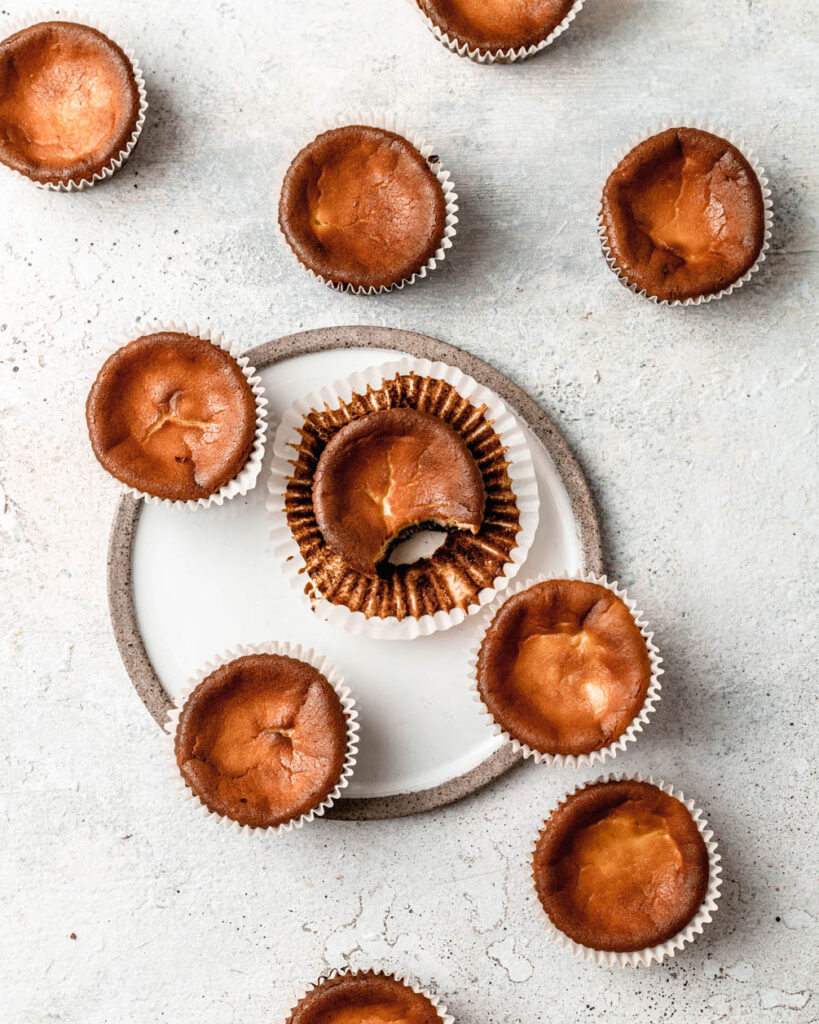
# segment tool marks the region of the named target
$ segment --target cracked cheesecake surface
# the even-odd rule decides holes
[[[481,472],[463,438],[436,416],[407,407],[378,411],[353,421],[340,429],[325,447],[319,459],[313,485],[313,497],[317,522],[325,539],[352,568],[373,579],[387,568],[384,564],[394,543],[416,528],[436,528],[480,532],[485,499]]]
[[[505,601],[489,624],[480,648],[477,666],[478,690],[494,720],[515,739],[545,754],[580,755],[608,745],[622,734],[642,707],[651,680],[651,668],[646,641],[624,602],[606,587],[577,580],[551,580],[531,586]]]
[[[273,827],[298,818],[320,804],[339,782],[347,750],[347,725],[340,699],[324,675],[304,661],[279,655],[255,654],[239,658],[213,671],[188,697],[181,712],[175,740],[176,761],[187,784],[212,811],[253,827]]]
[[[0,161],[36,181],[56,183],[91,177],[125,149],[139,117],[139,94],[131,63],[119,46],[96,29],[74,23],[53,21],[33,25],[0,42]]]
[[[211,495],[240,472],[250,455],[256,431],[256,411],[253,391],[237,361],[225,350],[200,338],[171,331],[144,336],[116,351],[104,364],[91,389],[86,410],[90,438],[97,459],[116,478],[138,490],[173,500],[190,500]]]
[[[296,156],[285,175],[279,206],[279,225],[300,262],[327,280],[356,287],[379,287],[393,285],[419,271],[435,253],[443,237],[446,219],[446,203],[442,188],[421,153],[402,136],[382,129],[364,126],[345,126],[321,134]]]
[[[671,939],[691,921],[705,898],[709,878],[708,851],[696,822],[682,803],[650,783],[627,780],[592,784],[569,796],[546,821],[536,847],[533,860],[534,879],[540,901],[555,926],[577,942],[596,949],[623,952],[648,948]]]
[[[741,278],[756,262],[764,241],[765,206],[761,186],[749,162],[736,147],[724,139],[699,129],[673,128],[644,141],[628,153],[608,177],[602,197],[602,217],[606,243],[619,270],[649,296],[674,301],[719,292]]]

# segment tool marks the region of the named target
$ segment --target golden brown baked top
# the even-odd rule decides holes
[[[273,827],[300,817],[323,802],[340,780],[347,749],[346,719],[339,697],[327,679],[311,665],[293,658],[268,653],[243,656],[216,669],[187,697],[180,716],[175,743],[176,760],[184,780],[210,809],[238,822],[256,827]]]
[[[477,675],[479,692],[491,715],[511,736],[535,750],[548,754],[579,755],[608,745],[623,733],[644,703],[652,672],[645,640],[624,602],[604,586],[575,580],[552,580],[534,585],[504,601],[487,629],[478,656]]]
[[[485,52],[522,48],[537,44],[549,36],[571,10],[574,0],[417,0],[418,6],[441,31],[467,44],[469,48]]]
[[[92,177],[124,149],[138,121],[140,99],[132,65],[120,47],[97,30],[78,24],[54,21],[36,24],[0,41],[0,161],[36,181],[58,183]]]
[[[394,978],[367,971],[325,979],[307,993],[288,1018],[287,1024],[440,1024],[441,1019],[435,1007],[428,998]]]
[[[303,264],[330,282],[366,288],[392,285],[420,270],[435,253],[444,237],[446,206],[443,190],[421,153],[402,136],[377,128],[353,125],[324,132],[298,153],[285,175],[279,206],[279,224],[290,246]]]
[[[253,447],[256,425],[255,397],[237,361],[226,351],[204,339],[172,332],[163,332],[142,337],[117,350],[103,365],[89,393],[86,410],[89,433],[95,454],[102,465],[121,482],[161,498],[176,500],[195,499],[213,494],[241,471]]]
[[[318,525],[326,541],[356,570],[374,579],[394,544],[417,528],[459,529],[479,533],[484,509],[484,491],[481,473],[464,440],[454,430],[436,416],[410,408],[382,410],[348,423],[330,440],[319,458],[313,485],[313,498]]]
[[[541,902],[555,927],[580,944],[596,949],[623,952],[645,949],[663,943],[681,931],[696,914],[706,895],[709,873],[708,852],[698,826],[684,805],[652,784],[632,781],[594,783],[568,797],[546,822],[535,850],[533,862],[534,881]]]
[[[764,200],[759,182],[748,160],[733,144],[706,131],[676,127],[645,140],[627,154],[608,177],[602,196],[602,216],[606,242],[622,275],[650,296],[673,301],[719,292],[741,278],[756,262],[764,241]]]

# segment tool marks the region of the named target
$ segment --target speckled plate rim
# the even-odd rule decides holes
[[[258,371],[291,358],[332,349],[369,348],[391,350],[454,365],[497,394],[521,417],[546,448],[567,491],[579,536],[582,563],[581,571],[603,574],[603,563],[600,527],[591,493],[581,468],[559,428],[531,397],[493,366],[451,344],[410,331],[374,326],[347,326],[315,329],[284,336],[260,345],[244,353]],[[115,513],[109,540],[107,570],[107,591],[112,628],[123,663],[142,702],[162,729],[172,702],[150,663],[140,632],[132,596],[132,546],[142,501],[124,492]],[[325,818],[346,820],[377,820],[425,812],[452,803],[482,788],[522,760],[522,754],[506,744],[475,768],[440,785],[425,790],[385,797],[342,799],[329,809]]]

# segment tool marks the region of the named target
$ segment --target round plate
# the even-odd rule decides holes
[[[428,810],[459,799],[506,771],[520,758],[486,728],[471,699],[466,676],[467,657],[485,625],[485,610],[452,630],[408,641],[360,638],[319,621],[292,590],[276,562],[269,542],[263,470],[259,485],[248,495],[208,509],[161,508],[123,494],[114,519],[109,546],[108,593],[113,630],[126,668],[143,702],[160,725],[189,677],[204,662],[235,644],[277,639],[301,642],[327,654],[344,676],[358,703],[362,725],[358,764],[346,796],[327,813],[331,817],[353,819],[394,817]],[[452,364],[501,396],[518,417],[531,446],[540,495],[540,519],[532,550],[518,577],[524,579],[542,572],[603,572],[599,525],[585,479],[563,436],[536,403],[496,369],[453,346],[412,332],[373,327],[342,327],[307,331],[264,344],[246,353],[264,381],[273,425],[295,398],[354,371],[405,354]]]

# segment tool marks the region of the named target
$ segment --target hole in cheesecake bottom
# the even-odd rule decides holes
[[[388,576],[394,566],[413,564],[426,557],[430,556],[445,543],[448,531],[445,527],[434,523],[423,523],[403,531],[391,545],[388,556],[378,567],[379,576]]]

